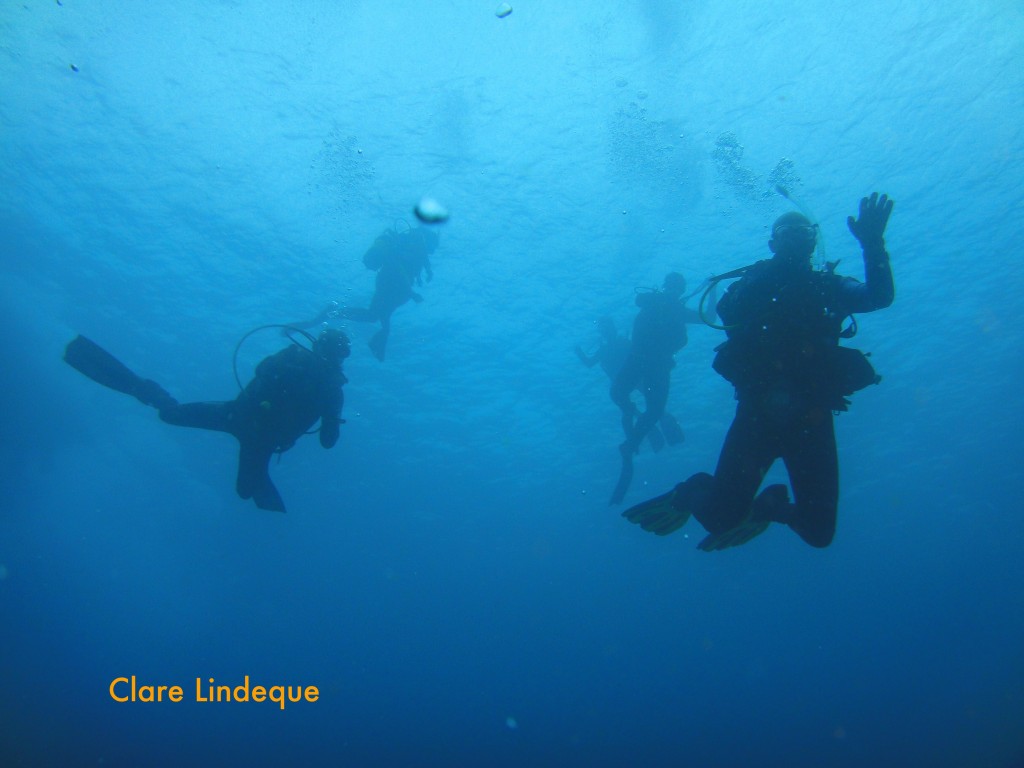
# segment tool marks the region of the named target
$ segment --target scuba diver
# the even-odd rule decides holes
[[[674,354],[684,347],[688,341],[686,324],[701,322],[700,313],[685,306],[686,279],[679,272],[672,272],[665,276],[662,290],[638,292],[635,301],[640,310],[635,319],[628,353],[613,381],[610,391],[611,400],[620,408],[625,439],[619,447],[622,461],[619,479],[610,499],[610,504],[621,503],[633,477],[632,457],[636,454],[642,441],[664,416],[670,388],[670,374],[675,365]],[[636,389],[644,396],[645,409],[641,414],[629,396]],[[682,431],[676,423],[678,440],[682,442]]]
[[[412,288],[423,285],[423,275],[428,283],[434,278],[430,258],[439,244],[439,234],[433,229],[423,226],[407,227],[403,230],[392,226],[378,236],[361,259],[366,267],[377,272],[374,294],[368,308],[352,307],[339,307],[333,302],[311,320],[290,324],[300,328],[313,326],[334,317],[362,322],[379,322],[381,327],[373,335],[367,344],[378,361],[384,361],[390,330],[391,316],[396,309],[411,300],[419,304],[424,298]]]
[[[603,315],[598,321],[598,330],[602,337],[599,347],[592,355],[588,355],[579,345],[574,350],[576,355],[587,368],[593,368],[596,364],[600,366],[611,382],[615,381],[630,353],[630,341],[627,337],[619,335],[612,318]],[[682,430],[674,416],[667,412],[663,412],[657,423],[651,426],[646,438],[654,452],[660,451],[666,443],[674,446],[682,443],[685,439]],[[623,413],[623,427],[628,435],[634,421],[640,414],[632,399],[627,397],[630,414]],[[645,394],[640,386],[634,389]]]
[[[848,227],[862,247],[866,282],[835,274],[832,263],[823,271],[813,271],[810,261],[818,240],[818,226],[796,210],[782,215],[774,222],[768,245],[774,256],[720,278],[740,276],[716,306],[729,339],[717,348],[713,368],[736,387],[737,411],[721,450],[715,474],[696,473],[668,493],[630,508],[623,516],[650,532],[666,536],[681,527],[692,514],[709,533],[697,547],[709,552],[743,544],[762,533],[773,522],[787,525],[812,547],[828,547],[835,534],[838,499],[838,459],[832,413],[847,410],[846,396],[881,380],[862,352],[838,344],[855,333],[855,321],[842,330],[843,321],[852,314],[887,308],[894,300],[894,283],[883,235],[894,204],[885,194],[874,193],[860,201],[858,218],[848,217]],[[791,502],[786,485],[773,483],[757,493],[768,470],[778,457],[784,460],[795,500]]]
[[[158,410],[160,419],[170,424],[230,433],[240,445],[236,489],[242,499],[252,499],[260,509],[284,512],[285,506],[268,473],[270,457],[287,450],[319,420],[319,439],[323,448],[332,448],[338,440],[343,402],[342,386],[348,382],[342,371],[342,362],[350,353],[348,337],[337,329],[325,329],[316,339],[302,332],[313,343],[310,349],[296,342],[259,362],[253,378],[233,401],[201,402],[180,404],[156,382],[140,377],[91,340],[80,335],[67,345],[63,359],[87,377],[106,387],[127,394]]]

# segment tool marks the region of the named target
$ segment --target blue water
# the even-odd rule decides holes
[[[813,12],[778,0],[521,2],[502,20],[491,2],[25,2],[0,6],[0,246],[3,408],[0,468],[0,765],[695,766],[1021,766],[1024,761],[1024,588],[1021,448],[1021,233],[1024,228],[1024,8],[1009,0],[832,3]],[[783,182],[821,224],[828,258],[860,278],[860,254],[844,223],[862,195],[878,189],[897,201],[887,236],[898,285],[895,305],[861,318],[858,339],[884,377],[837,420],[842,486],[839,529],[832,547],[816,551],[779,526],[742,548],[705,555],[696,521],[666,539],[645,534],[605,504],[617,471],[618,420],[602,373],[579,365],[572,347],[595,348],[600,314],[629,327],[634,287],[657,285],[670,269],[699,280],[765,256],[768,224],[791,205],[771,190]],[[135,401],[97,386],[60,362],[64,343],[83,332],[183,400],[233,398],[232,350],[250,327],[311,316],[329,300],[364,305],[374,277],[358,260],[370,241],[426,194],[450,208],[423,303],[398,309],[385,364],[365,349],[374,326],[354,324],[342,440],[329,452],[307,437],[270,469],[290,512],[265,513],[234,495],[235,445],[227,435],[168,427]],[[698,326],[678,359],[669,406],[688,432],[683,447],[639,454],[631,504],[713,465],[734,409],[731,389],[709,366],[720,332]],[[191,702],[196,677],[236,686],[247,675],[258,685],[318,685],[320,701],[287,705]],[[115,703],[107,692],[112,679],[134,675],[149,685],[182,685],[183,703]],[[242,377],[282,340],[264,332],[239,353]]]

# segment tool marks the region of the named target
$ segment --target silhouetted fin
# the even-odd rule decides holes
[[[688,505],[681,505],[678,495],[681,491],[685,492],[684,484],[681,484],[669,492],[636,505],[626,510],[623,515],[629,521],[639,525],[645,530],[662,536],[667,535],[677,530],[685,524],[691,515],[691,511]]]
[[[666,440],[658,426],[654,424],[649,431],[647,437],[650,446],[654,452],[660,452],[664,447]]]
[[[684,442],[684,433],[674,416],[668,413],[664,413],[659,421],[659,425],[666,442],[670,445],[675,446]]]
[[[133,396],[145,404],[161,409],[176,406],[178,402],[172,397],[158,384],[151,380],[141,378],[108,352],[86,337],[79,335],[66,346],[64,357],[65,362],[92,380],[110,389]]]
[[[612,505],[621,503],[632,482],[634,472],[632,458],[632,452],[625,443],[619,447],[622,458],[620,473],[617,483],[610,498],[609,504]]]
[[[270,449],[254,447],[249,441],[240,441],[238,472],[236,483],[236,491],[242,499],[252,498],[258,508],[273,511],[285,512],[285,505],[269,476],[268,467],[272,453]]]

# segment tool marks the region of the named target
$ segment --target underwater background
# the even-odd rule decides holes
[[[1024,766],[1024,588],[1021,437],[1024,170],[1024,6],[1015,0],[797,3],[766,0],[519,2],[502,18],[495,2],[95,2],[43,0],[0,4],[0,299],[3,406],[0,474],[0,764],[30,766],[223,764],[389,765]],[[669,407],[686,430],[686,443],[655,454],[643,445],[625,506],[609,507],[622,433],[603,373],[580,366],[572,348],[595,349],[601,314],[628,330],[635,291],[678,269],[696,286],[706,277],[764,258],[771,220],[793,207],[777,184],[813,213],[838,272],[864,278],[859,248],[844,224],[863,194],[886,192],[897,202],[886,234],[898,291],[892,308],[861,316],[856,340],[884,378],[836,419],[842,486],[837,539],[818,551],[779,525],[746,546],[706,555],[695,520],[671,537],[657,538],[624,521],[621,510],[713,465],[735,408],[730,386],[709,367],[722,332],[694,325],[676,364]],[[344,324],[353,340],[341,441],[329,452],[307,437],[270,466],[289,513],[264,512],[234,495],[236,442],[226,434],[171,428],[133,399],[97,386],[60,361],[65,343],[82,332],[183,401],[234,398],[233,352],[240,337],[256,326],[312,316],[329,301],[365,306],[375,278],[359,258],[380,231],[405,220],[424,194],[449,208],[425,301],[396,311],[386,363],[368,354],[373,324]],[[194,703],[196,677],[237,686],[247,674],[254,684],[318,685],[314,704]],[[115,703],[107,692],[113,678],[134,675],[143,683],[184,686],[184,703]],[[284,340],[265,330],[238,351],[242,379]]]

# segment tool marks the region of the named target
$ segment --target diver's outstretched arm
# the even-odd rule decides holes
[[[848,216],[848,228],[862,246],[866,283],[862,286],[853,285],[849,280],[844,282],[843,289],[850,301],[849,312],[865,312],[888,307],[892,304],[894,297],[894,283],[888,254],[885,247],[884,232],[893,207],[893,201],[885,194],[872,193],[871,197],[864,197],[860,202],[858,217]]]

